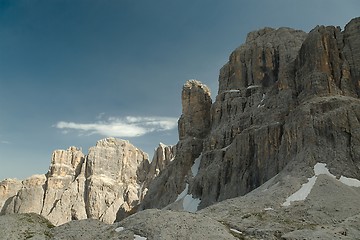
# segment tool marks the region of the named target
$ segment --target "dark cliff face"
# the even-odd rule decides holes
[[[336,174],[360,178],[360,134],[359,130],[360,103],[359,99],[360,61],[360,18],[351,20],[343,32],[337,27],[318,26],[309,33],[287,28],[274,29],[266,28],[249,34],[246,42],[231,54],[229,60],[220,71],[218,95],[210,110],[210,129],[207,135],[192,138],[198,142],[201,155],[201,162],[198,174],[191,179],[189,170],[198,154],[189,155],[186,164],[181,164],[183,151],[190,152],[189,148],[178,149],[177,157],[167,171],[176,173],[189,184],[189,193],[201,199],[201,208],[225,199],[245,194],[261,185],[284,169],[296,174],[294,165],[312,166],[317,162],[327,163],[330,169]],[[155,196],[150,193],[144,199],[144,208],[153,207],[163,207],[173,201],[186,185],[178,183],[175,188],[168,188]],[[165,186],[171,183],[173,179],[160,175],[156,184]]]

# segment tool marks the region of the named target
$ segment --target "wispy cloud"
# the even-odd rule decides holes
[[[10,144],[11,142],[4,140],[0,140],[0,143],[3,144]]]
[[[168,117],[140,117],[128,116],[124,118],[114,117],[110,117],[106,120],[99,120],[93,123],[84,123],[66,122],[62,121],[58,122],[55,126],[56,128],[61,129],[64,134],[68,133],[71,129],[79,132],[79,134],[84,134],[88,135],[97,134],[105,136],[122,137],[136,137],[144,135],[151,132],[160,131],[165,131],[173,129],[177,126],[177,119]],[[97,117],[97,119],[103,119],[103,114]]]

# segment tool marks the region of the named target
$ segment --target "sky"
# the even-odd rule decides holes
[[[100,139],[111,136],[128,140],[137,147],[148,153],[151,159],[155,147],[161,142],[172,145],[178,142],[177,121],[181,114],[181,88],[188,79],[198,79],[210,87],[213,100],[217,92],[219,69],[227,62],[229,54],[244,42],[248,32],[265,27],[290,27],[308,32],[317,25],[336,25],[342,28],[352,18],[360,15],[360,0],[255,0],[249,1],[239,0],[58,0],[0,0],[0,179],[11,178],[23,179],[35,174],[47,173],[52,152],[57,149],[66,149],[71,146],[81,147],[84,153]]]

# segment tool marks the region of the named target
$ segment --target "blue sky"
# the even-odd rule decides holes
[[[47,173],[52,151],[56,149],[64,149],[74,145],[82,148],[84,153],[100,139],[111,135],[128,140],[151,155],[158,143],[175,144],[178,138],[176,122],[181,113],[181,88],[187,79],[199,79],[212,89],[213,100],[217,91],[218,70],[225,64],[231,51],[243,43],[248,32],[267,26],[275,28],[285,26],[308,31],[317,25],[337,25],[343,28],[346,23],[360,13],[360,1],[356,0],[274,0],[270,1],[262,0],[247,1],[237,0],[152,0],[7,0],[0,0],[0,178],[25,178],[33,174]]]

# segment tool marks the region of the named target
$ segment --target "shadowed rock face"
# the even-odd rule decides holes
[[[153,161],[149,163],[147,155],[126,141],[112,138],[101,140],[85,156],[79,149],[72,147],[68,149],[54,152],[49,172],[45,175],[36,175],[23,181],[7,180],[0,182],[0,199],[1,213],[37,212],[47,217],[57,225],[75,219],[93,218],[108,222],[123,219],[138,209],[159,208],[178,209],[181,204],[179,194],[201,199],[199,209],[227,199],[244,195],[244,197],[218,204],[201,211],[220,221],[245,229],[250,235],[270,239],[278,238],[291,239],[296,236],[309,236],[309,231],[291,232],[302,224],[327,224],[330,218],[321,213],[323,197],[339,191],[349,194],[337,198],[343,210],[333,210],[331,216],[339,217],[338,211],[342,214],[343,226],[353,226],[352,221],[358,222],[360,212],[351,205],[357,201],[359,192],[350,186],[345,187],[334,178],[320,176],[308,199],[288,210],[281,207],[281,203],[313,173],[313,165],[324,162],[334,176],[360,179],[360,52],[360,17],[350,21],[342,32],[340,28],[319,26],[308,33],[287,28],[272,29],[268,28],[249,33],[246,42],[231,54],[229,60],[220,71],[218,94],[212,104],[209,88],[197,80],[190,80],[183,86],[182,97],[183,111],[178,123],[179,141],[175,147],[161,145],[157,148]],[[137,231],[139,216],[159,215],[158,222],[176,217],[189,219],[192,215],[178,215],[167,212],[146,211],[122,221]],[[270,204],[277,212],[264,213]],[[133,238],[133,232],[122,232],[124,236]],[[337,201],[330,200],[328,206],[333,206]],[[292,215],[297,217],[288,222]],[[322,229],[315,234],[323,234]],[[149,231],[147,235],[152,236],[153,232]],[[332,207],[327,207],[326,211],[330,211]],[[252,229],[255,223],[258,229]],[[353,231],[353,237],[359,232]],[[263,217],[269,220],[265,223]]]
[[[187,137],[204,138],[208,133],[210,129],[210,110],[212,101],[210,95],[210,91],[208,87],[200,82],[196,80],[189,80],[184,84],[182,92],[182,114],[178,122],[179,135],[179,139],[182,140]]]
[[[210,129],[205,136],[202,134],[197,153],[190,157],[189,148],[180,149],[186,136],[182,118],[179,122],[180,139],[175,160],[155,181],[161,189],[161,194],[149,191],[144,202],[144,208],[153,207],[161,208],[175,200],[177,196],[185,187],[180,178],[175,184],[170,173],[177,174],[181,171],[186,177],[182,178],[188,185],[189,193],[201,199],[200,209],[222,200],[246,194],[264,183],[286,167],[291,170],[292,162],[301,162],[310,166],[318,162],[328,163],[329,168],[339,175],[343,174],[356,178],[360,177],[359,164],[360,134],[358,130],[360,116],[359,87],[359,75],[360,63],[358,51],[359,46],[360,22],[359,18],[351,21],[342,32],[338,27],[318,26],[309,33],[286,28],[273,29],[267,28],[250,33],[245,43],[231,54],[229,60],[220,71],[218,95],[211,107],[209,119],[202,119],[205,123],[210,122]],[[199,172],[193,179],[188,168],[201,153],[201,162]],[[195,114],[187,111],[192,107],[187,94],[183,94],[183,114]],[[198,101],[193,108],[198,108]]]
[[[191,167],[195,159],[202,153],[204,137],[210,132],[210,121],[211,101],[210,92],[207,86],[196,80],[188,80],[183,87],[182,94],[183,112],[178,122],[179,136],[180,140],[176,146],[176,154],[173,160],[164,170],[160,172],[159,176],[153,180],[149,186],[149,190],[145,196],[141,204],[140,209],[165,206],[175,201],[179,193],[183,191],[185,187],[185,182],[189,181],[191,177]]]

